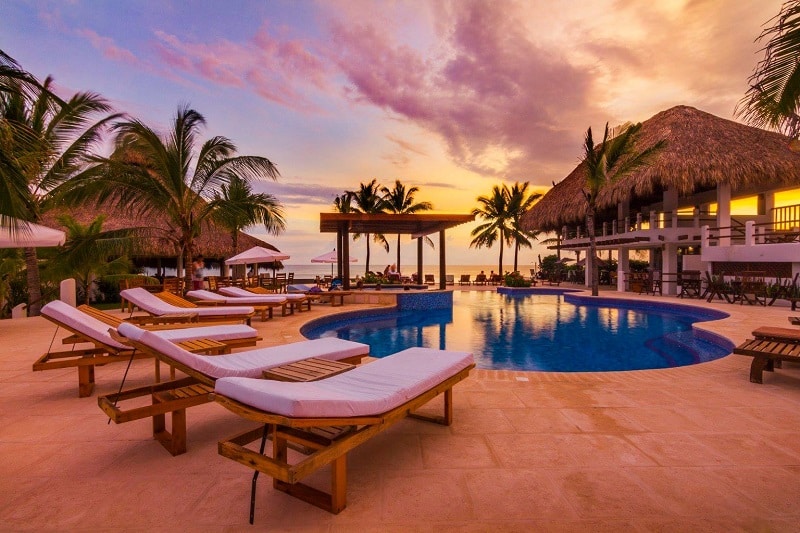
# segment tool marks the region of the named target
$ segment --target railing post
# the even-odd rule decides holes
[[[745,226],[745,246],[752,246],[756,244],[755,239],[755,221],[746,221]]]
[[[617,220],[613,220],[612,223],[612,234],[615,235],[618,233],[618,227]]]
[[[567,239],[568,239],[568,229],[566,225],[565,224],[562,228],[562,233],[561,231],[562,238],[562,242]]]
[[[636,216],[636,230],[639,231],[642,229],[642,214],[640,211]]]
[[[602,224],[602,234],[603,236],[607,236],[608,232],[608,223],[604,221]]]
[[[693,208],[693,227],[697,228],[698,226],[699,228],[700,220],[700,211],[698,207]]]
[[[671,222],[672,228],[678,228],[678,216],[677,209],[676,211],[672,211],[671,216]]]
[[[651,230],[656,229],[658,228],[657,223],[657,214],[655,211],[651,211],[649,215],[650,223],[650,228]]]

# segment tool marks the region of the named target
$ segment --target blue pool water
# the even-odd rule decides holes
[[[307,338],[331,336],[370,344],[372,356],[380,357],[411,347],[417,346],[473,352],[479,368],[570,372],[587,371],[616,371],[676,367],[708,361],[727,355],[734,347],[727,339],[691,329],[693,322],[723,318],[725,313],[676,305],[633,302],[561,294],[512,296],[485,291],[455,292],[453,309],[401,312],[390,310],[374,310],[354,313],[344,318],[331,317],[313,322],[302,330]]]

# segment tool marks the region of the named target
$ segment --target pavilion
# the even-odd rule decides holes
[[[417,239],[417,279],[422,281],[423,261],[423,237],[438,232],[439,236],[439,290],[446,289],[446,264],[445,231],[450,228],[474,221],[474,214],[394,214],[380,213],[376,214],[354,213],[320,213],[320,233],[337,233],[338,275],[342,279],[344,288],[349,289],[350,272],[349,251],[350,234],[373,234],[377,233],[410,235],[412,239]]]

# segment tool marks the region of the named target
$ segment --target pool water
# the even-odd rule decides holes
[[[563,295],[503,295],[488,291],[454,292],[454,309],[364,314],[357,318],[333,319],[314,322],[302,331],[307,338],[332,336],[369,344],[372,356],[381,357],[411,347],[417,346],[473,352],[478,368],[493,369],[573,372],[584,371],[614,371],[665,368],[694,364],[720,358],[731,352],[732,345],[723,338],[693,330],[691,323],[723,317],[698,308],[654,304],[646,305],[603,299],[591,300]]]

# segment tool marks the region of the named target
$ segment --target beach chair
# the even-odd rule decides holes
[[[247,289],[243,289],[238,287],[227,287],[219,289],[220,294],[231,297],[251,297],[254,295],[269,295],[268,289],[258,287],[251,287]],[[305,294],[299,293],[286,293],[279,296],[286,298],[291,305],[299,311],[303,311],[303,305],[306,305],[307,309],[311,310],[311,300]]]
[[[186,408],[210,402],[216,379],[227,377],[261,378],[265,370],[312,358],[349,363],[358,363],[365,356],[369,355],[369,345],[335,338],[322,338],[216,356],[197,355],[165,339],[160,331],[149,331],[124,322],[117,330],[133,347],[184,373],[187,377],[167,382],[128,390],[97,398],[100,407],[116,424],[153,417],[153,437],[173,455],[185,454],[187,442]],[[166,414],[171,414],[171,431],[166,430]],[[141,406],[142,397],[151,397],[150,405]],[[135,406],[127,409],[118,403],[130,401]]]
[[[473,283],[473,285],[487,285],[488,282],[487,277],[485,274],[478,274],[475,279]]]
[[[76,367],[78,371],[78,395],[83,398],[92,394],[95,381],[95,367],[117,362],[127,362],[152,356],[140,351],[136,352],[130,345],[120,342],[111,336],[108,329],[119,327],[122,321],[113,316],[86,306],[75,308],[57,299],[45,305],[41,311],[43,317],[73,334],[62,340],[62,344],[73,344],[72,350],[63,351],[48,351],[33,364],[34,371]],[[223,352],[229,352],[232,347],[251,346],[260,340],[255,329],[242,325],[228,325],[215,328],[183,328],[171,330],[163,330],[162,334],[168,341],[178,343],[189,343],[185,346],[189,349]],[[94,348],[76,348],[75,344],[92,344]],[[211,339],[212,343],[196,344],[197,339]]]
[[[255,311],[252,306],[244,306],[240,307],[224,306],[202,307],[187,301],[176,295],[165,292],[152,294],[141,288],[122,290],[121,295],[148,314],[158,317],[165,316],[187,314],[195,315],[198,321],[211,323],[216,322],[249,322]],[[170,302],[165,301],[164,298],[169,298]]]
[[[454,285],[455,283],[454,275],[452,274],[449,274],[445,275],[445,281],[446,285]]]
[[[273,318],[273,308],[280,308],[282,316],[289,314],[293,314],[293,308],[286,297],[279,295],[262,295],[258,296],[251,293],[250,297],[230,297],[204,290],[194,290],[186,292],[186,295],[192,302],[199,305],[222,306],[238,306],[245,305],[252,306],[256,312],[260,314],[262,321]]]
[[[346,507],[346,460],[348,452],[408,416],[447,425],[453,421],[452,387],[467,377],[474,364],[472,354],[421,348],[411,348],[334,376],[314,382],[287,382],[241,378],[219,378],[215,385],[214,400],[239,416],[264,425],[219,443],[219,454],[254,469],[251,493],[250,522],[253,522],[257,475],[262,472],[272,477],[274,488],[333,513],[338,513]],[[303,484],[302,480],[330,463],[330,493]],[[421,415],[414,412],[440,394],[444,394],[444,411],[442,416]],[[289,446],[308,456],[294,463],[290,462]],[[267,438],[272,439],[272,454],[264,453]],[[245,446],[260,439],[260,452]]]
[[[790,342],[777,340],[773,337],[763,337],[752,339],[748,339],[734,349],[732,353],[753,357],[750,372],[749,382],[763,384],[763,370],[772,371],[784,361],[800,362],[800,342],[794,341]]]
[[[750,305],[759,305],[766,306],[768,297],[767,292],[767,286],[765,280],[765,273],[757,271],[744,271],[741,276],[738,295],[740,304],[748,303]]]
[[[435,285],[435,279],[434,275],[430,274],[425,274],[424,277],[424,283],[427,285]]]
[[[470,280],[471,275],[467,274],[461,274],[460,277],[459,281],[459,285],[471,285],[471,281]]]

